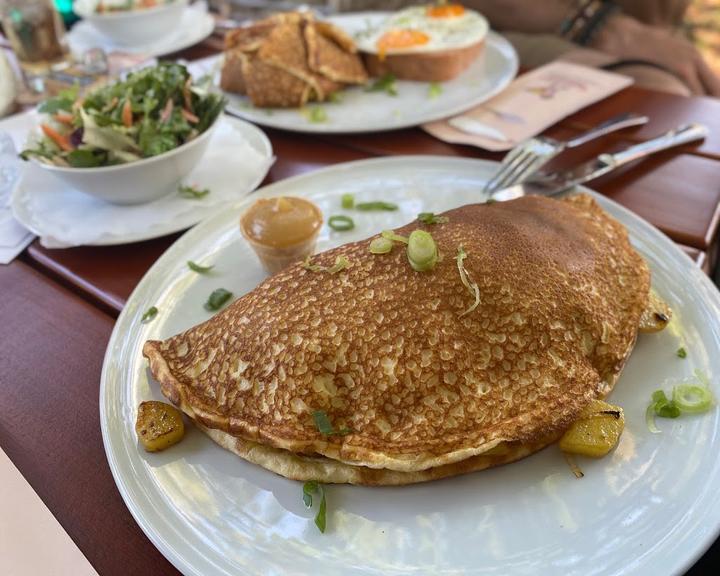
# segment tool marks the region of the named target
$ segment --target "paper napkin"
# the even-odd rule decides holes
[[[213,207],[217,209],[251,191],[263,178],[274,161],[273,157],[263,155],[250,145],[237,127],[239,121],[225,117],[213,134],[208,149],[197,166],[183,182],[211,192],[201,199],[188,199],[175,192],[150,203],[128,206],[113,205],[70,188],[37,166],[27,165],[22,181],[15,194],[14,207],[32,221],[28,224],[40,235],[40,243],[47,248],[61,248],[98,243],[123,243],[161,235],[153,232],[166,228],[167,224],[200,210],[206,215]]]
[[[98,576],[96,572],[56,519],[3,451],[0,448],[0,531],[0,557],[2,561],[2,574],[9,576],[34,576],[41,575],[68,576]]]
[[[15,147],[11,138],[6,132],[0,132],[0,264],[9,264],[34,239],[34,235],[15,220],[9,205],[11,193],[19,177],[21,168]]]
[[[424,130],[441,140],[451,143],[469,144],[491,151],[503,151],[510,150],[519,143],[540,133],[553,124],[587,106],[608,97],[631,84],[634,80],[622,75],[566,62],[553,62],[522,75],[510,84],[501,94],[458,116],[422,125]]]

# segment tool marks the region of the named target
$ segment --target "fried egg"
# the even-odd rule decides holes
[[[377,26],[360,33],[355,39],[360,51],[381,55],[390,54],[424,53],[462,48],[482,41],[488,32],[488,23],[483,16],[458,4],[439,4],[413,7],[396,12]]]

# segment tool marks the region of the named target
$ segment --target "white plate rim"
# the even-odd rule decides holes
[[[107,371],[119,335],[131,317],[138,315],[137,307],[129,306],[142,292],[156,269],[160,269],[168,262],[175,261],[175,252],[182,254],[185,244],[190,244],[207,229],[212,229],[213,220],[219,218],[217,214],[187,232],[170,246],[145,274],[128,299],[126,305],[117,320],[109,341],[102,367],[99,399],[100,421],[104,448],[113,477],[125,504],[144,533],[165,557],[183,574],[196,576],[209,576],[209,574],[185,562],[179,552],[168,545],[162,534],[143,517],[142,511],[132,497],[129,486],[111,449],[113,440],[109,429],[108,412],[111,408],[106,397],[109,384]],[[669,251],[671,257],[684,264],[687,274],[685,280],[692,283],[709,306],[714,309],[717,327],[720,331],[720,293],[712,282],[672,240],[644,219],[611,199],[601,195],[582,185],[576,190],[591,194],[601,206],[615,216],[619,215],[625,224],[629,222]],[[339,174],[361,168],[418,161],[425,163],[442,163],[450,170],[454,164],[477,165],[498,164],[490,160],[455,157],[409,155],[357,160],[339,164],[313,172],[299,175],[266,186],[255,193],[263,196],[277,194],[299,181],[310,180],[319,175]],[[681,575],[692,566],[720,536],[720,499],[716,499],[713,504],[718,520],[712,529],[705,531],[700,539],[693,541],[694,547],[666,574],[670,576]],[[254,195],[237,201],[234,206],[239,209],[243,204],[261,196]],[[172,523],[165,521],[165,528],[173,532]]]
[[[111,39],[105,39],[111,51],[118,51],[133,54],[141,54],[151,57],[158,57],[181,51],[203,41],[213,33],[215,25],[215,20],[211,14],[205,12],[198,15],[195,26],[191,31],[191,35],[184,35],[176,34],[177,40],[164,45],[155,43],[138,46],[120,46],[113,43]],[[73,52],[78,48],[76,37],[87,29],[90,34],[101,37],[101,32],[95,30],[90,22],[78,22],[74,28],[67,33],[67,40]],[[198,12],[189,5],[184,11],[192,10]]]
[[[486,40],[487,45],[498,51],[503,58],[507,67],[499,82],[491,89],[479,96],[469,99],[463,103],[422,117],[411,118],[395,123],[390,127],[383,125],[373,125],[362,127],[350,128],[337,125],[323,123],[296,125],[286,123],[276,117],[262,113],[251,113],[239,106],[233,104],[232,97],[237,95],[223,93],[230,97],[226,106],[227,112],[266,127],[301,133],[334,134],[350,134],[371,133],[404,129],[439,120],[460,114],[487,101],[501,92],[514,80],[519,69],[519,61],[517,53],[511,43],[499,33],[489,30]],[[376,17],[390,14],[390,12],[374,11],[366,12],[343,13],[336,15],[340,18],[348,18],[355,17],[359,18]]]
[[[105,236],[98,240],[82,245],[89,246],[111,246],[135,243],[166,236],[193,226],[202,220],[210,216],[216,211],[225,209],[226,204],[206,209],[188,213],[182,218],[148,230],[120,236]],[[256,151],[266,158],[273,158],[273,150],[271,142],[266,134],[258,127],[251,123],[228,114],[224,114],[221,121],[228,121],[238,128],[248,143],[251,141],[259,143],[262,147]],[[20,201],[23,196],[28,193],[27,188],[22,186],[23,179],[22,175],[18,179],[11,194],[11,208],[14,216],[24,227],[37,236],[42,237],[44,232]],[[264,180],[272,165],[270,164],[251,184],[243,194],[249,194]],[[234,199],[228,203],[235,203]]]

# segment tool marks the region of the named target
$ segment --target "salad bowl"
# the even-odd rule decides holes
[[[162,63],[128,75],[124,80],[98,88],[82,95],[75,89],[66,90],[44,103],[38,108],[41,118],[37,129],[30,132],[26,149],[20,156],[77,190],[115,204],[139,204],[158,199],[176,189],[181,180],[194,169],[205,153],[224,106],[224,99],[192,83],[192,77],[183,65]]]
[[[131,3],[129,9],[114,10],[105,12],[97,11],[99,0],[75,0],[73,10],[100,32],[118,44],[126,46],[141,44],[156,40],[175,31],[188,4],[188,0],[174,0],[151,7],[133,8]]]

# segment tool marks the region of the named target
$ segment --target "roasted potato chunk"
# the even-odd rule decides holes
[[[560,448],[563,452],[598,458],[604,456],[612,450],[616,445],[624,428],[624,415],[622,409],[600,400],[594,400],[583,412],[579,419],[569,428],[561,438],[559,444]]]
[[[643,333],[649,333],[658,332],[664,329],[669,322],[672,316],[672,311],[670,307],[655,291],[651,289],[648,300],[648,304],[641,317],[639,327],[639,331]]]
[[[172,405],[157,401],[147,401],[141,403],[138,410],[135,428],[139,439],[146,451],[151,452],[161,451],[175,444],[181,440],[184,434],[184,425],[181,412]]]

